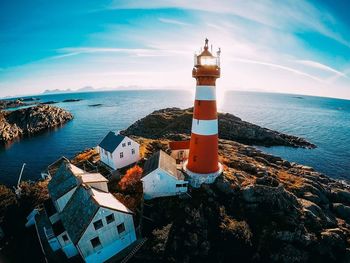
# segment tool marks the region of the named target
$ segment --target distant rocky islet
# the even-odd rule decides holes
[[[69,121],[73,119],[73,115],[69,112],[61,108],[53,106],[47,105],[39,105],[30,107],[13,111],[0,111],[0,143],[5,143],[24,136],[34,135],[43,131],[60,126]]]

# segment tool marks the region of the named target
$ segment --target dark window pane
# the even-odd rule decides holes
[[[114,214],[109,214],[111,215],[106,216],[106,220],[107,224],[108,224],[114,221],[115,219],[114,218]]]
[[[95,230],[97,230],[103,227],[103,223],[102,220],[99,220],[93,223],[94,225]]]
[[[96,237],[90,240],[90,241],[93,247],[93,248],[97,248],[96,247],[101,245],[99,237]]]
[[[125,227],[124,223],[122,223],[118,225],[117,228],[119,234],[123,233],[125,231]]]

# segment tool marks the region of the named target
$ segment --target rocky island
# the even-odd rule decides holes
[[[19,137],[33,135],[40,132],[62,125],[68,121],[73,119],[73,115],[65,110],[57,107],[46,105],[39,105],[31,107],[17,110],[13,111],[0,111],[0,143],[5,143]]]
[[[218,113],[219,137],[221,139],[231,140],[250,145],[275,146],[285,146],[307,148],[316,148],[316,146],[302,138],[285,134],[265,128],[259,126],[242,120],[234,115],[227,113]],[[167,108],[165,109],[157,110],[147,116],[136,122],[123,132],[126,135],[134,135],[152,139],[159,138],[164,138],[177,140],[188,137],[191,133],[191,128],[193,112],[193,108],[186,109],[172,108]]]
[[[142,222],[141,233],[148,240],[129,262],[233,262],[283,262],[287,263],[302,262],[350,262],[350,186],[345,182],[330,178],[309,167],[290,162],[279,157],[266,154],[247,144],[274,145],[280,144],[295,147],[312,147],[310,143],[296,137],[275,132],[247,123],[232,115],[220,114],[219,120],[220,130],[219,151],[220,161],[224,166],[224,173],[211,185],[203,185],[198,189],[191,188],[187,196],[158,198],[142,203],[142,192],[118,188],[118,180],[111,180],[108,185],[111,192],[135,213],[135,222]],[[189,137],[185,125],[180,127],[178,117],[186,122],[187,115],[191,115],[191,110],[182,110],[173,108],[157,111],[136,122],[123,132],[141,144],[140,151],[144,159],[160,149],[169,152],[168,142],[173,139],[176,133],[181,138]],[[1,208],[3,220],[6,230],[17,233],[3,250],[4,254],[23,259],[20,255],[11,255],[27,238],[23,236],[25,218],[19,219],[17,215],[19,209],[22,216],[30,212],[33,207],[47,198],[47,180],[33,184],[23,183],[24,196],[15,202],[10,190],[0,188],[3,202]],[[92,148],[76,156],[71,162],[83,168],[97,161],[99,154]],[[13,219],[21,220],[21,231],[17,230],[19,224],[14,224]],[[35,250],[31,246],[29,254],[40,253],[40,249]],[[260,136],[244,135],[244,130]],[[142,160],[138,165],[143,166]]]

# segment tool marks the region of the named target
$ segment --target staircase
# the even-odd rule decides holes
[[[147,238],[141,238],[139,242],[125,258],[124,256],[124,258],[121,262],[121,263],[125,263],[129,261],[137,252],[143,245],[147,240]]]

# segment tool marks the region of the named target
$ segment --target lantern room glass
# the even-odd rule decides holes
[[[217,65],[217,62],[215,57],[211,56],[201,56],[200,59],[200,65],[207,66],[213,66]]]

